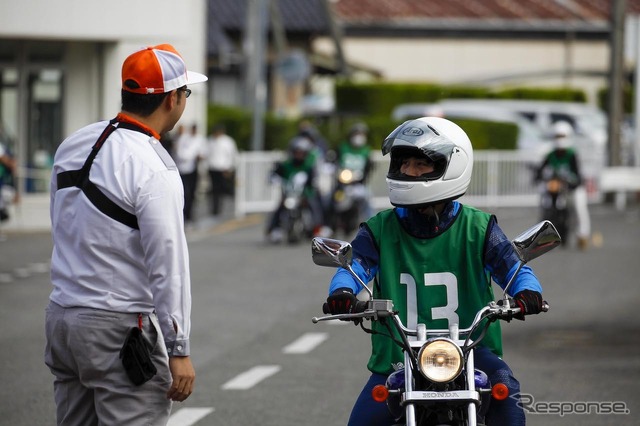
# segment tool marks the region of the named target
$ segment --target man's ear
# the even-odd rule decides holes
[[[168,111],[170,111],[175,108],[178,104],[179,100],[178,98],[179,94],[177,90],[172,90],[169,95],[165,97],[165,101],[164,104]]]

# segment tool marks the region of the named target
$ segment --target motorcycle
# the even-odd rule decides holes
[[[369,201],[368,191],[363,181],[363,171],[347,168],[340,168],[337,173],[335,187],[332,194],[333,222],[333,231],[341,230],[345,235],[349,235],[356,230],[360,222],[365,219],[366,211]]]
[[[280,226],[288,243],[296,243],[303,239],[309,238],[313,235],[314,227],[314,222],[312,213],[309,207],[305,192],[308,176],[306,172],[297,172],[291,179],[282,182],[282,203],[278,213]]]
[[[572,181],[571,177],[561,171],[557,172],[550,170],[543,170],[542,174],[541,209],[541,218],[552,222],[557,229],[560,235],[564,237],[563,244],[568,241],[571,228],[572,216],[572,203],[571,199]]]
[[[404,350],[404,365],[389,376],[385,384],[374,387],[371,394],[374,400],[385,403],[399,425],[411,426],[434,425],[471,426],[482,424],[491,399],[503,400],[509,396],[508,387],[502,383],[491,384],[486,374],[474,367],[474,349],[483,339],[490,324],[498,320],[510,321],[520,310],[506,292],[523,265],[558,246],[562,240],[551,221],[542,221],[521,234],[511,242],[520,260],[516,272],[505,288],[501,301],[491,302],[479,310],[468,328],[460,329],[458,324],[450,324],[449,328],[428,330],[424,324],[418,324],[414,330],[405,327],[394,308],[392,301],[375,299],[371,290],[359,278],[352,269],[352,247],[348,242],[318,237],[312,240],[312,256],[314,263],[320,266],[341,266],[363,285],[368,294],[368,301],[358,301],[353,313],[330,315],[312,318],[313,323],[334,320],[348,320],[356,322],[366,333],[373,333],[372,329],[365,326],[363,321],[379,321],[386,324],[390,332],[392,326],[401,338],[393,340]],[[547,312],[550,306],[544,301],[543,311]],[[324,312],[329,313],[325,305]]]

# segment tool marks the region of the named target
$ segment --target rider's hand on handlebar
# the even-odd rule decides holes
[[[520,320],[524,320],[525,315],[538,314],[543,310],[543,303],[542,295],[538,292],[530,290],[524,290],[514,295],[514,300],[516,304],[520,309],[520,313],[513,317]]]
[[[336,314],[344,314],[351,313],[354,311],[357,301],[356,297],[350,288],[338,288],[327,298],[326,309],[327,313]]]

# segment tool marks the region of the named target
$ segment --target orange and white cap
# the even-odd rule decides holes
[[[187,70],[183,59],[173,46],[168,43],[155,46],[151,46],[138,51],[127,57],[122,66],[122,89],[131,92],[141,94],[158,94],[168,92],[184,86],[204,82],[208,80],[205,75]],[[135,82],[134,88],[131,84],[124,84],[128,81]]]

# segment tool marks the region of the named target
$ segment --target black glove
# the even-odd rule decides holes
[[[357,300],[351,289],[347,288],[338,288],[328,297],[325,305],[322,310],[326,313],[337,314],[342,314],[351,313],[356,305]]]
[[[516,319],[523,320],[525,315],[539,314],[542,310],[543,306],[543,301],[542,296],[539,292],[530,290],[523,290],[515,295],[514,298],[515,302],[520,309],[520,313],[514,316]]]

